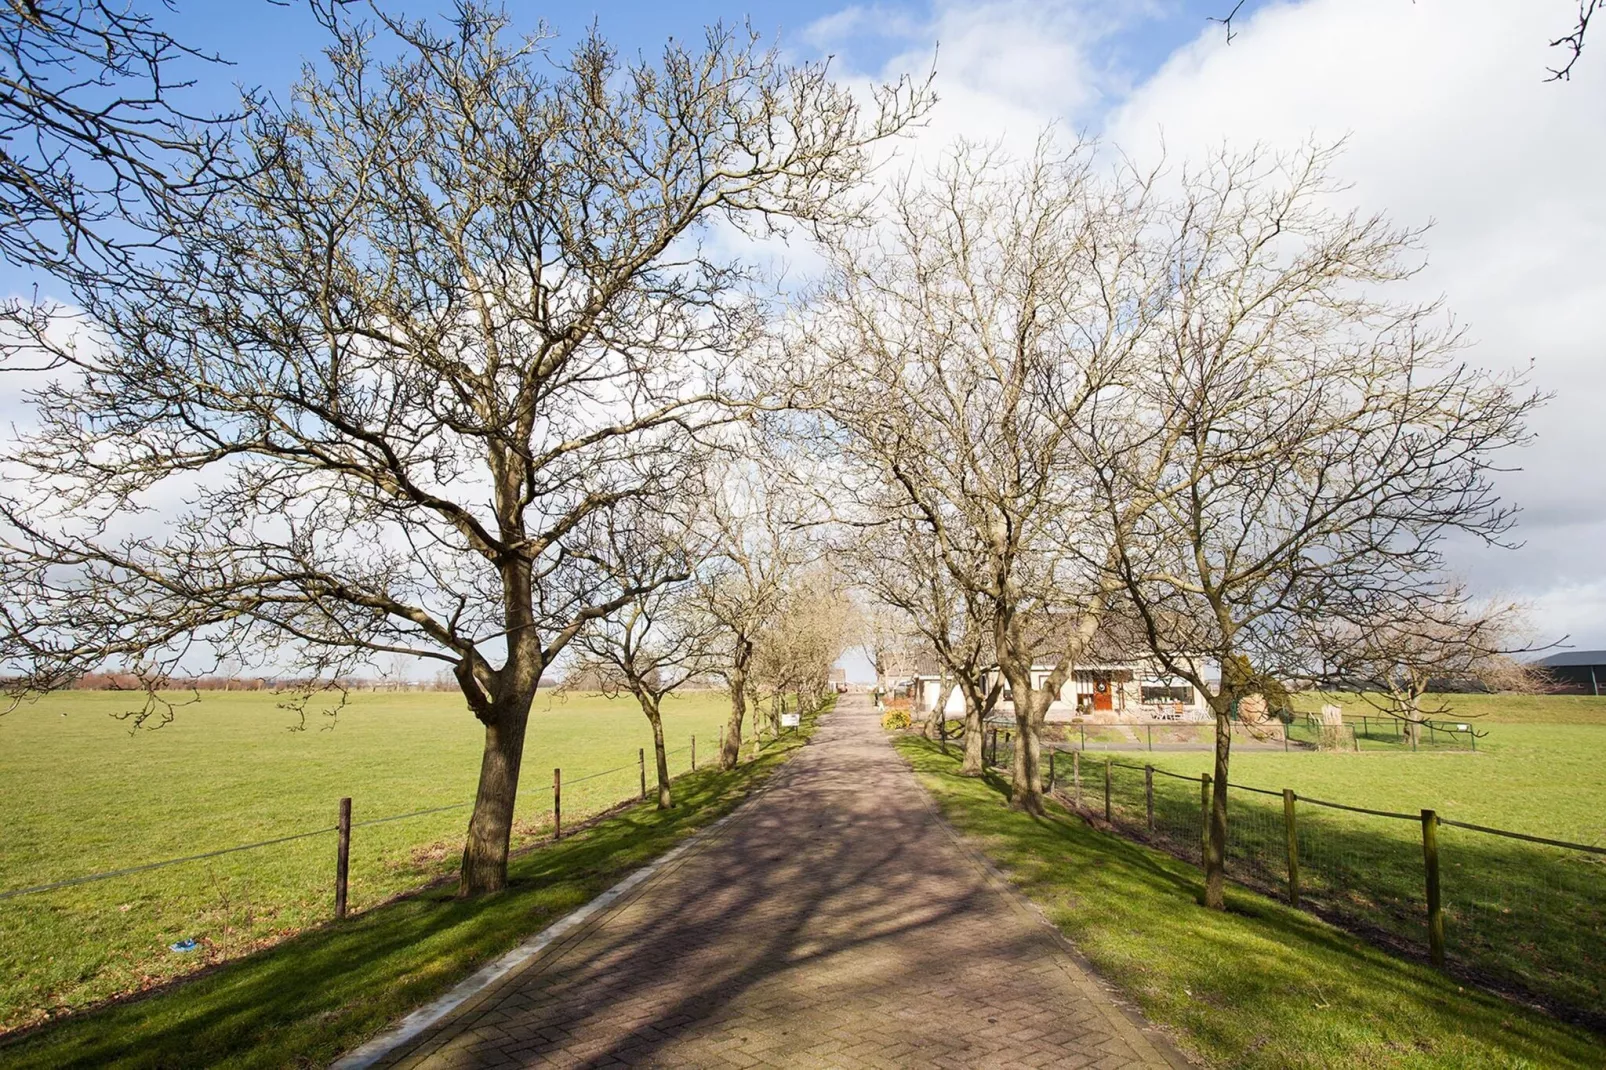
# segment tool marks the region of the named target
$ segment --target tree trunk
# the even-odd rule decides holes
[[[941,739],[943,735],[943,726],[945,722],[946,688],[946,673],[939,670],[937,688],[937,692],[932,709],[928,714],[925,729],[925,734],[928,739]]]
[[[1203,905],[1211,909],[1224,910],[1225,857],[1227,832],[1227,802],[1231,733],[1231,725],[1227,712],[1223,709],[1216,712],[1216,725],[1217,731],[1208,835],[1204,861],[1205,877]]]
[[[507,884],[507,867],[522,752],[533,695],[504,698],[491,706],[492,719],[486,724],[484,750],[477,794],[468,831],[461,869],[458,898],[469,898],[502,890]]]
[[[1012,764],[1012,790],[1010,804],[1011,808],[1038,815],[1045,813],[1042,790],[1040,734],[1038,728],[1038,718],[1034,710],[1037,701],[1033,700],[1025,704],[1016,704],[1017,739]]]
[[[959,771],[959,775],[978,777],[983,775],[983,709],[984,701],[975,687],[965,687],[964,691],[965,703],[965,722],[964,753]]]
[[[657,776],[658,794],[657,806],[660,810],[672,808],[673,804],[670,787],[670,780],[659,704],[656,696],[647,694],[640,697],[640,702],[652,728]]]
[[[746,708],[746,681],[744,668],[734,668],[728,678],[731,691],[731,711],[723,738],[720,756],[721,768],[727,770],[735,768],[738,763]]]
[[[1038,815],[1045,813],[1042,791],[1039,726],[1042,716],[1037,707],[1041,705],[1046,713],[1047,697],[1031,687],[1030,670],[1013,672],[1004,669],[1014,695],[1016,742],[1012,764],[1011,808]]]

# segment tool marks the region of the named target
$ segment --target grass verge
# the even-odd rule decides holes
[[[676,780],[676,808],[662,812],[649,804],[637,805],[516,858],[510,867],[510,888],[501,894],[474,902],[457,902],[448,886],[380,906],[339,925],[327,925],[147,997],[68,1018],[0,1044],[0,1063],[10,1068],[81,1067],[271,1067],[324,1065],[420,1004],[438,996],[489,959],[498,956],[738,805],[808,738],[814,723],[810,716],[802,731],[764,749],[759,757],[727,773],[707,768]]]
[[[1198,870],[1162,853],[1099,831],[1060,809],[1038,820],[1003,806],[1008,784],[996,776],[975,780],[956,776],[957,757],[946,756],[931,742],[907,735],[896,743],[954,826],[1001,869],[1079,948],[1105,978],[1120,988],[1188,1052],[1205,1064],[1268,1069],[1348,1067],[1455,1068],[1599,1067],[1602,1038],[1474,989],[1468,989],[1425,966],[1397,958],[1338,929],[1246,889],[1229,890],[1227,913],[1197,907]]]

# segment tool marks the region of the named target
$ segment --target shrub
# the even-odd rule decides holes
[[[900,709],[889,709],[884,714],[881,720],[882,728],[889,730],[898,730],[907,729],[911,723],[908,711]]]

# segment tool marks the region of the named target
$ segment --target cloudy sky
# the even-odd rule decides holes
[[[625,49],[651,51],[668,36],[697,36],[705,22],[748,18],[799,58],[831,54],[844,77],[887,76],[936,68],[941,102],[916,151],[932,151],[957,135],[1022,142],[1051,122],[1144,159],[1163,146],[1175,162],[1221,144],[1278,146],[1348,138],[1339,169],[1353,204],[1409,224],[1431,223],[1428,268],[1412,283],[1424,297],[1441,295],[1476,343],[1468,359],[1490,367],[1530,367],[1533,384],[1556,395],[1536,423],[1537,438],[1501,480],[1502,493],[1522,506],[1519,550],[1456,549],[1455,563],[1478,591],[1532,600],[1543,634],[1582,647],[1606,647],[1606,583],[1596,562],[1606,537],[1606,276],[1606,25],[1568,84],[1546,82],[1546,70],[1565,58],[1547,43],[1571,29],[1575,0],[1245,0],[1230,39],[1209,17],[1230,11],[1234,0],[1047,0],[983,3],[702,3],[510,4],[521,19],[542,10],[567,37],[593,21]],[[210,4],[180,0],[176,31],[234,61],[228,79],[282,94],[318,37],[303,12],[255,0]],[[406,10],[422,14],[441,6],[432,0],[405,0]],[[0,278],[13,291],[28,280]]]
[[[1555,395],[1536,422],[1534,445],[1509,459],[1516,470],[1500,478],[1501,492],[1523,508],[1514,551],[1456,546],[1452,561],[1478,591],[1529,600],[1543,635],[1582,647],[1606,647],[1606,582],[1598,564],[1606,533],[1606,238],[1606,50],[1585,58],[1570,83],[1546,82],[1546,70],[1564,58],[1547,43],[1567,31],[1576,6],[1562,0],[1311,0],[1300,3],[1245,3],[1231,39],[1207,18],[1230,3],[1108,3],[1084,2],[857,6],[834,11],[811,22],[801,35],[810,47],[836,53],[851,65],[882,73],[916,67],[938,42],[939,113],[928,138],[944,139],[960,133],[1018,138],[1052,121],[1142,158],[1186,159],[1219,144],[1293,146],[1302,141],[1348,139],[1339,168],[1351,203],[1410,224],[1430,223],[1427,267],[1411,285],[1426,299],[1441,295],[1475,342],[1467,359],[1491,367],[1530,368],[1534,385]]]

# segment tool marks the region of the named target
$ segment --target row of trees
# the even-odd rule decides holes
[[[1048,706],[1095,640],[1114,636],[1202,694],[1218,722],[1205,901],[1221,907],[1232,715],[1241,699],[1294,684],[1387,677],[1419,638],[1436,636],[1447,659],[1493,653],[1504,636],[1444,573],[1443,544],[1451,535],[1500,542],[1514,519],[1490,481],[1540,399],[1515,375],[1491,374],[1464,363],[1462,335],[1437,306],[1392,296],[1419,263],[1419,232],[1332,208],[1331,151],[1315,147],[1290,157],[1225,153],[1180,174],[1109,166],[1087,149],[1045,136],[1030,159],[1014,161],[991,149],[962,145],[931,173],[895,186],[887,225],[826,240],[830,271],[789,332],[798,393],[815,416],[815,445],[844,471],[843,512],[856,532],[863,583],[902,611],[965,693],[969,771],[978,770],[979,717],[997,697],[979,692],[977,668],[996,662],[1012,694],[1017,736],[1011,804],[1041,811],[1040,739]]]
[[[848,90],[821,64],[788,64],[750,35],[723,29],[629,62],[594,32],[560,57],[543,37],[515,38],[500,10],[464,2],[444,26],[314,0],[328,45],[283,108],[248,96],[231,122],[191,120],[165,96],[104,115],[158,114],[158,126],[67,129],[34,161],[60,192],[12,184],[21,238],[1,252],[46,271],[64,301],[13,303],[1,341],[7,366],[47,370],[30,397],[37,420],[0,461],[0,661],[22,670],[17,690],[43,691],[109,665],[155,685],[197,650],[322,681],[398,655],[448,668],[486,734],[479,788],[464,847],[463,895],[502,888],[530,706],[541,676],[571,657],[635,696],[656,730],[664,696],[686,678],[718,672],[732,695],[721,761],[734,764],[751,709],[773,728],[789,696],[818,687],[844,641],[843,575],[907,617],[967,699],[966,769],[980,771],[980,719],[1000,697],[976,686],[984,664],[1000,665],[1019,728],[1012,803],[1041,809],[1040,732],[1048,705],[1087,646],[1117,628],[1204,693],[1223,726],[1238,699],[1267,684],[1356,672],[1404,635],[1457,626],[1468,605],[1441,567],[1447,535],[1500,540],[1512,521],[1489,479],[1537,401],[1521,384],[1462,364],[1459,334],[1437,308],[1390,296],[1415,265],[1418,233],[1330,209],[1329,151],[1283,159],[1222,153],[1200,170],[1139,172],[1047,135],[1027,161],[972,145],[872,196],[871,166],[933,103],[928,81]],[[12,55],[72,82],[93,62],[97,25],[136,46],[103,87],[157,68],[176,45],[87,1],[9,13]],[[787,310],[743,242],[781,236],[816,242],[829,270]],[[1220,906],[1229,733],[1219,732],[1208,901]],[[822,558],[817,532],[830,530],[839,554]]]

